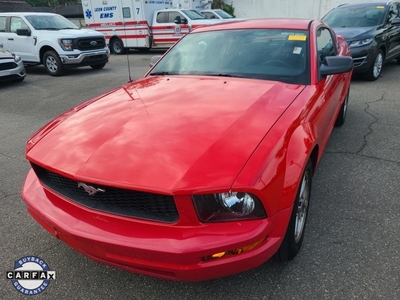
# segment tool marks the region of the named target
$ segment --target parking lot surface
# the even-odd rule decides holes
[[[142,76],[149,67],[150,57],[161,52],[142,53],[133,52],[123,56],[111,56],[110,61],[102,71],[85,68],[71,70],[64,77],[52,77],[46,74],[43,66],[28,67],[26,80],[21,83],[0,83],[0,242],[2,276],[0,282],[0,299],[24,299],[28,297],[15,290],[11,280],[5,278],[6,272],[14,269],[14,262],[25,256],[41,257],[56,274],[56,280],[51,280],[45,292],[33,297],[40,299],[294,299],[400,299],[400,101],[399,66],[394,62],[384,67],[381,78],[374,82],[368,82],[353,78],[347,120],[343,127],[334,130],[314,178],[309,218],[303,248],[293,262],[282,264],[271,261],[251,271],[228,277],[205,282],[191,283],[174,282],[147,277],[112,268],[95,262],[78,253],[46,232],[28,214],[20,197],[21,187],[29,166],[24,157],[25,143],[29,136],[51,119],[68,109],[107,90]]]

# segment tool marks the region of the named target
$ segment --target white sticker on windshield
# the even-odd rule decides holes
[[[293,54],[301,54],[302,48],[303,47],[294,47],[293,52]]]

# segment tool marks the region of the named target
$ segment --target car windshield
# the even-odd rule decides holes
[[[215,10],[216,15],[217,14],[224,19],[228,19],[235,18],[226,12],[222,10]]]
[[[324,21],[333,28],[358,27],[368,27],[377,26],[382,23],[385,9],[385,5],[369,4],[363,4],[363,6],[350,6],[348,7],[344,6],[333,10],[324,17],[323,20]]]
[[[205,17],[195,10],[183,10],[182,13],[184,13],[189,19],[194,20],[201,20],[206,19]]]
[[[247,30],[227,30],[193,33],[185,36],[171,49],[155,67],[149,75],[199,75],[214,76],[235,77],[270,80],[296,84],[309,84],[310,80],[308,31],[267,29],[249,29]]]
[[[36,30],[51,30],[72,29],[80,29],[76,25],[64,17],[60,15],[29,15],[31,16],[26,16],[26,18]]]

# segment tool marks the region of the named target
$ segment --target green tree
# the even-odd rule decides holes
[[[32,6],[45,6],[54,7],[67,4],[72,4],[81,3],[81,0],[26,0],[26,2]]]
[[[233,16],[235,17],[234,10],[235,12],[235,10],[233,6],[234,5],[230,5],[226,4],[223,0],[213,0],[212,5],[211,3],[212,9],[221,9]]]

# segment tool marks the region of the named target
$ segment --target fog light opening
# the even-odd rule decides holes
[[[256,248],[262,244],[267,238],[268,237],[266,237],[252,244],[231,250],[223,252],[214,253],[214,254],[202,257],[202,261],[208,261],[222,258],[231,256],[236,255],[247,252]]]

